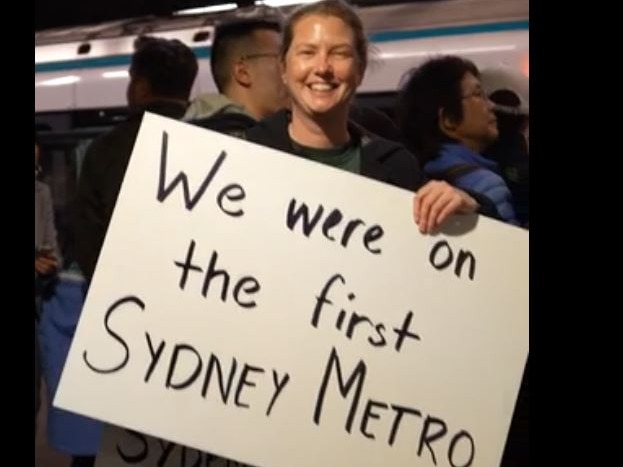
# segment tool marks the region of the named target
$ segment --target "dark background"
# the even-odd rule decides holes
[[[237,1],[238,5],[253,4],[253,0],[35,0],[35,31],[57,27],[96,23],[105,21],[149,15],[166,16],[177,10]],[[352,4],[363,5],[398,3],[405,3],[409,0],[392,1],[388,0],[351,0]],[[414,1],[437,1],[435,0],[410,0]]]
[[[164,15],[176,10],[186,8],[186,4],[190,7],[221,3],[219,1],[179,0],[35,0],[35,31],[48,28],[92,23],[151,14]]]

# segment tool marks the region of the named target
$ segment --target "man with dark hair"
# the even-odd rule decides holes
[[[279,65],[279,55],[281,23],[277,17],[264,17],[262,18],[246,19],[217,26],[211,50],[211,67],[212,75],[219,93],[206,93],[196,98],[191,104],[184,118],[198,125],[232,134],[241,134],[257,120],[261,119],[284,107],[288,102],[280,74]]]
[[[127,91],[127,98],[129,106],[133,109],[139,109],[156,101],[162,101],[174,102],[186,106],[198,69],[197,60],[191,49],[178,40],[169,40],[147,36],[141,36],[135,42],[135,50],[129,72],[131,79]]]
[[[188,106],[188,101],[198,70],[197,60],[191,49],[179,41],[152,37],[140,37],[136,42],[129,73],[131,78],[126,91],[130,114],[127,120],[93,142],[87,150],[79,180],[76,203],[76,259],[88,283],[92,278],[96,264],[120,189],[144,112],[148,111],[171,118],[181,119]],[[74,456],[71,467],[89,467],[94,465],[95,456]]]
[[[145,110],[171,118],[181,119],[186,111],[191,90],[198,71],[197,59],[191,49],[179,41],[152,37],[137,38],[129,72],[130,80],[127,90],[127,99],[130,110],[128,119],[92,143],[85,156],[78,186],[76,209],[76,255],[78,263],[87,281],[91,280],[135,141]]]

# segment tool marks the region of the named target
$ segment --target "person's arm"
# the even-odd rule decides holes
[[[401,152],[403,157],[399,158],[405,165],[398,165],[399,170],[393,172],[393,177],[399,180],[403,177],[407,177],[399,186],[412,189],[416,192],[413,199],[413,216],[416,223],[422,233],[430,233],[453,214],[468,214],[479,212],[484,208],[487,210],[494,205],[487,200],[482,200],[485,204],[481,204],[481,198],[472,196],[472,193],[456,188],[444,181],[430,180],[423,171],[416,155],[402,146]]]
[[[57,231],[55,225],[54,218],[53,203],[49,189],[46,185],[41,185],[41,198],[43,217],[43,236],[42,243],[36,247],[39,250],[35,252],[35,275],[50,275],[57,271],[62,263],[62,257],[58,243],[57,236]]]

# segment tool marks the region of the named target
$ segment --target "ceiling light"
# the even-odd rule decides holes
[[[119,70],[117,71],[110,71],[102,73],[102,77],[108,79],[126,78],[129,77],[129,72],[126,70]]]
[[[305,4],[314,3],[319,0],[259,0],[255,2],[258,5],[264,5],[272,7],[277,7],[293,5],[300,4]]]
[[[238,7],[236,3],[226,3],[217,5],[202,7],[187,9],[174,12],[175,15],[190,15],[210,13],[232,10]]]
[[[72,84],[77,82],[81,80],[80,76],[73,75],[70,75],[57,78],[41,81],[38,83],[36,83],[36,86],[59,86]]]

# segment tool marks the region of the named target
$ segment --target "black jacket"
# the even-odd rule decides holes
[[[119,192],[142,120],[143,112],[139,112],[129,116],[127,120],[92,142],[87,151],[81,171],[77,190],[75,227],[76,233],[76,259],[86,279],[91,280]],[[172,102],[156,102],[146,107],[146,111],[181,120],[185,112],[187,106]]]
[[[258,122],[248,115],[236,112],[223,112],[221,111],[206,117],[190,120],[189,119],[188,123],[225,134],[237,137],[244,138],[248,130],[256,125]]]
[[[350,134],[361,142],[361,175],[402,188],[414,191],[421,187],[426,181],[416,158],[401,144],[376,136],[357,124],[350,122],[349,127]],[[296,154],[287,130],[290,117],[290,112],[283,110],[263,120],[247,132],[247,140],[269,147],[293,154]]]
[[[349,125],[349,134],[361,142],[361,175],[369,178],[412,191],[416,191],[428,181],[416,157],[401,144],[378,136],[351,121]],[[293,154],[298,153],[292,146],[288,131],[288,126],[291,114],[286,110],[282,110],[260,122],[247,132],[246,139],[259,144]],[[485,196],[466,190],[480,205],[479,213],[496,219],[500,218],[494,203]]]

